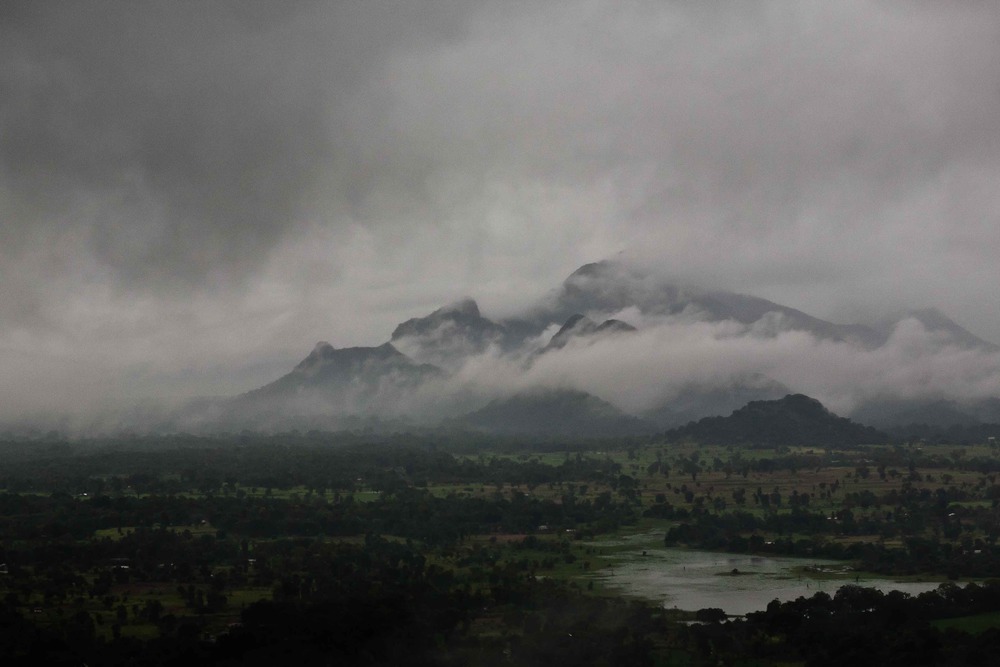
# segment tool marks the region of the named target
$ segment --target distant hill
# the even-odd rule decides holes
[[[668,441],[694,441],[704,444],[744,444],[774,446],[838,446],[885,442],[889,437],[884,433],[831,413],[817,400],[801,394],[792,394],[780,399],[768,401],[753,401],[726,417],[708,417],[669,431],[665,434]]]
[[[901,425],[918,424],[936,427],[955,425],[965,426],[980,423],[979,419],[965,410],[956,402],[943,399],[925,400],[891,400],[870,401],[858,407],[852,414],[853,418],[886,429]]]
[[[1000,347],[973,334],[949,318],[936,308],[926,308],[907,311],[876,325],[876,329],[886,338],[891,334],[893,329],[902,321],[910,319],[916,320],[929,332],[937,334],[953,345],[967,349],[977,349],[989,352],[995,352],[1000,351]]]
[[[506,398],[494,400],[482,408],[454,421],[454,425],[500,434],[523,434],[591,437],[602,437],[650,433],[653,429],[649,423],[624,413],[613,405],[589,393],[573,390],[552,390],[542,389],[522,393]]]
[[[892,431],[904,426],[917,425],[939,429],[952,426],[971,426],[988,423],[1000,423],[1000,399],[992,397],[956,401],[943,398],[927,399],[900,399],[891,398],[871,399],[857,407],[851,415],[853,419],[881,428]]]
[[[273,382],[244,395],[249,398],[280,397],[292,397],[306,392],[315,391],[335,396],[344,390],[373,390],[388,381],[401,386],[413,385],[439,372],[434,366],[427,364],[418,364],[388,343],[375,347],[359,347],[336,349],[326,342],[319,342],[309,355],[289,373]]]
[[[761,374],[751,374],[734,378],[728,384],[710,385],[689,384],[685,386],[670,400],[643,413],[642,416],[662,429],[674,428],[708,416],[720,416],[727,415],[753,401],[765,401],[776,400],[791,393],[788,387]]]
[[[430,364],[418,364],[388,343],[375,347],[357,347],[337,349],[321,341],[291,372],[264,386],[233,398],[215,407],[214,411],[200,417],[222,427],[244,426],[248,428],[324,428],[341,427],[345,417],[368,418],[375,416],[390,418],[392,405],[423,382],[440,374],[440,369]]]

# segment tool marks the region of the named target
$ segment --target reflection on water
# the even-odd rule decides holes
[[[778,557],[763,557],[647,546],[616,554],[621,560],[612,567],[593,574],[604,584],[617,588],[624,593],[662,601],[664,606],[690,610],[714,607],[723,609],[728,614],[742,614],[763,609],[773,600],[788,601],[823,590],[832,596],[841,585],[856,584],[885,591],[898,590],[911,594],[916,594],[937,588],[939,582],[897,582],[890,578],[860,577],[848,572],[843,561]],[[599,546],[611,546],[611,542],[601,542]],[[616,544],[628,544],[627,539]]]

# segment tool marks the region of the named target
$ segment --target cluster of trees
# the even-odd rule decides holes
[[[617,478],[622,466],[605,457],[566,453],[560,464],[547,464],[527,455],[515,458],[493,454],[472,457],[453,454],[432,443],[400,441],[358,444],[340,435],[288,445],[284,436],[269,440],[250,439],[247,444],[232,444],[225,438],[206,440],[200,448],[182,439],[187,446],[171,448],[158,439],[150,450],[142,443],[116,443],[47,447],[31,453],[9,443],[0,443],[0,450],[6,454],[10,446],[16,455],[7,458],[0,474],[0,488],[19,493],[53,492],[117,496],[125,492],[166,495],[193,491],[204,494],[236,493],[237,484],[245,489],[288,489],[301,486],[318,492],[331,489],[349,492],[362,488],[391,490],[401,485],[456,484],[464,482],[537,485],[551,483],[588,481],[601,482]]]
[[[705,503],[690,510],[663,502],[648,508],[645,515],[675,520],[663,539],[667,546],[681,545],[740,553],[768,553],[852,560],[864,569],[889,574],[946,574],[956,577],[976,577],[993,576],[1000,570],[1000,508],[995,504],[962,503],[969,498],[968,492],[958,488],[918,489],[905,483],[901,490],[892,489],[882,494],[869,492],[845,494],[842,509],[827,513],[809,510],[809,504],[788,497],[790,512],[772,511],[782,501],[772,493],[756,493],[752,504],[745,499],[740,505],[763,506],[770,510],[763,513],[739,509],[716,511]]]
[[[572,586],[493,559],[486,550],[463,567],[446,566],[414,545],[369,535],[359,544],[332,543],[321,540],[279,540],[268,543],[269,556],[283,571],[275,580],[272,598],[247,605],[227,631],[209,638],[197,618],[177,618],[151,602],[133,612],[154,620],[159,634],[143,638],[98,633],[99,625],[129,616],[124,604],[109,611],[107,620],[83,609],[44,626],[34,622],[9,598],[0,605],[0,649],[7,664],[252,664],[464,665],[543,664],[579,665],[734,664],[751,660],[760,665],[799,663],[810,665],[873,664],[989,665],[1000,647],[1000,629],[976,633],[939,629],[936,622],[1000,612],[1000,582],[943,587],[915,596],[845,585],[833,596],[823,592],[787,603],[772,602],[765,610],[732,620],[719,610],[701,610],[694,624],[674,624],[663,609],[649,603],[586,595]],[[200,604],[198,591],[185,591],[192,604]],[[538,543],[525,541],[523,548],[537,549]]]
[[[786,603],[772,602],[765,610],[749,614],[745,619],[726,622],[716,616],[714,622],[689,627],[688,643],[701,654],[710,656],[721,664],[730,664],[750,658],[763,661],[767,664],[798,662],[816,666],[856,664],[925,665],[992,665],[1000,642],[1000,630],[991,629],[979,634],[937,628],[932,621],[997,611],[1000,607],[1000,582],[994,581],[981,586],[974,584],[961,588],[951,585],[914,597],[896,591],[885,594],[877,590],[851,586],[841,587],[833,597],[824,592]]]
[[[258,496],[222,497],[147,496],[74,498],[62,493],[47,496],[0,494],[0,531],[6,537],[0,544],[0,561],[12,564],[70,560],[82,567],[92,567],[113,558],[132,558],[134,568],[149,570],[164,562],[185,562],[188,545],[197,545],[197,549],[224,552],[231,558],[245,557],[245,543],[285,536],[360,536],[370,532],[408,538],[430,545],[447,544],[471,535],[536,532],[542,525],[553,531],[571,529],[583,535],[605,532],[635,521],[639,515],[638,506],[627,495],[606,491],[581,499],[569,488],[558,498],[541,498],[521,492],[476,496],[452,493],[442,498],[423,488],[403,486],[362,503],[349,494],[331,493],[309,499]],[[194,539],[188,527],[204,524],[214,532]],[[97,531],[110,531],[120,534],[98,536]]]
[[[277,569],[272,598],[255,602],[243,608],[238,622],[217,636],[207,637],[198,618],[178,618],[149,602],[136,612],[157,623],[158,635],[144,639],[124,636],[117,630],[108,638],[97,631],[102,622],[124,622],[130,613],[124,605],[109,609],[106,621],[101,615],[81,610],[44,626],[33,622],[9,596],[0,607],[0,649],[7,664],[121,664],[144,665],[202,664],[394,664],[398,665],[535,664],[556,659],[561,664],[652,664],[654,654],[651,634],[664,634],[664,623],[656,621],[654,609],[643,604],[587,597],[570,586],[488,558],[459,568],[442,566],[413,545],[368,534],[362,544],[332,543],[321,540],[277,540],[262,546],[259,553]],[[184,587],[185,598],[194,606],[211,606],[214,592]]]

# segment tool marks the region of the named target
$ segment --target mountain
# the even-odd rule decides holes
[[[849,342],[868,348],[876,347],[886,340],[883,335],[871,328],[859,324],[839,325],[811,316],[798,310],[757,297],[730,292],[678,285],[655,278],[649,274],[616,262],[604,261],[582,266],[570,275],[549,302],[547,308],[550,319],[564,319],[576,313],[615,313],[631,307],[646,315],[663,316],[687,314],[711,321],[731,320],[747,325],[758,324],[758,332],[772,335],[788,330],[806,331],[822,339]]]
[[[424,317],[410,319],[398,325],[391,335],[390,342],[415,360],[455,369],[466,358],[485,352],[488,348],[509,349],[513,340],[505,327],[482,316],[475,301],[471,299],[464,299],[458,302],[441,308]]]
[[[559,389],[539,389],[492,401],[486,406],[455,421],[455,425],[500,434],[508,434],[589,437],[603,437],[629,435],[652,432],[652,425],[637,418],[626,414],[606,401],[582,391]]]
[[[418,364],[388,343],[375,347],[356,347],[337,349],[325,342],[320,342],[291,372],[264,386],[236,397],[224,405],[216,420],[221,424],[251,424],[255,426],[314,426],[318,423],[331,424],[323,418],[334,418],[338,425],[345,417],[397,416],[392,408],[403,397],[429,379],[441,376],[441,370],[429,364]]]
[[[576,314],[569,318],[552,338],[542,351],[561,349],[573,339],[590,339],[601,338],[615,334],[635,332],[636,328],[622,321],[615,319],[608,319],[600,324],[581,314]]]
[[[950,344],[966,349],[977,349],[989,352],[995,352],[1000,351],[1000,346],[996,345],[976,336],[949,318],[936,308],[928,308],[907,311],[893,318],[881,322],[875,327],[886,340],[900,323],[912,319],[920,323],[924,329],[939,336]]]
[[[962,410],[956,402],[942,399],[909,400],[890,399],[882,401],[869,401],[853,411],[852,417],[880,427],[887,428],[898,425],[921,424],[932,426],[946,426],[954,424],[967,425],[980,423],[975,417]]]
[[[289,373],[275,381],[245,395],[251,398],[294,395],[315,391],[333,395],[344,389],[372,389],[387,381],[404,386],[417,383],[431,375],[435,375],[440,371],[429,364],[418,364],[388,343],[375,347],[357,347],[337,349],[325,342],[319,342],[312,352]]]
[[[924,364],[937,347],[994,355],[1000,348],[973,335],[935,309],[911,311],[873,326],[833,323],[759,297],[674,283],[622,263],[607,261],[584,265],[568,276],[549,296],[517,317],[497,320],[486,317],[470,297],[400,323],[382,346],[337,349],[322,342],[289,373],[259,388],[230,399],[193,403],[169,420],[193,428],[312,424],[356,418],[362,420],[416,420],[426,425],[440,419],[464,419],[469,425],[495,431],[575,433],[622,433],[674,427],[694,420],[733,413],[738,421],[749,403],[752,415],[795,390],[766,376],[793,367],[792,377],[812,368],[814,340],[839,343],[822,347],[825,369],[837,371],[836,364],[891,344],[901,327],[918,321],[933,345],[918,345],[913,364]],[[986,396],[954,403],[923,383],[905,388],[916,400],[887,396],[861,404],[851,416],[879,426],[923,422],[972,424],[1000,420],[1000,399]],[[1000,378],[1000,357],[962,357],[982,377],[981,361]],[[783,360],[784,349],[771,344],[790,331],[809,335],[793,337],[794,364]],[[555,385],[568,387],[558,392],[540,389],[509,396],[510,387]],[[629,415],[593,394],[612,396],[634,411]],[[920,366],[901,377],[928,377]],[[674,435],[697,433],[689,423]],[[854,437],[841,429],[832,429],[842,440]],[[730,421],[705,425],[725,431]],[[895,366],[898,350],[884,356]],[[879,362],[879,355],[869,355],[863,363]],[[747,437],[771,437],[751,429]],[[992,386],[977,375],[979,386]]]
[[[761,374],[754,374],[734,378],[724,384],[688,384],[682,387],[672,399],[641,414],[644,418],[654,423],[661,428],[673,428],[708,416],[727,415],[753,401],[763,401],[779,399],[791,393],[788,387]]]
[[[881,428],[894,429],[902,426],[921,425],[932,427],[945,427],[954,425],[967,426],[989,423],[1000,423],[1000,398],[992,397],[959,401],[944,398],[906,399],[887,397],[880,399],[871,399],[854,410],[851,417]]]
[[[670,431],[665,434],[668,441],[693,441],[703,444],[743,444],[773,446],[842,446],[886,442],[889,436],[876,430],[831,413],[819,401],[801,394],[793,394],[774,401],[753,401],[726,417],[707,417]]]
[[[631,308],[646,316],[661,317],[684,317],[716,322],[731,321],[746,325],[753,335],[768,337],[788,331],[804,331],[822,340],[850,343],[862,349],[875,349],[885,344],[900,323],[914,318],[928,331],[938,335],[942,341],[963,348],[1000,353],[999,346],[975,336],[935,308],[911,310],[871,325],[834,323],[759,297],[721,290],[709,290],[668,281],[640,269],[616,261],[602,261],[584,265],[568,276],[557,290],[527,317],[503,323],[511,330],[530,330],[534,325],[536,332],[551,322],[562,322],[581,313],[591,317],[595,314],[611,315]]]

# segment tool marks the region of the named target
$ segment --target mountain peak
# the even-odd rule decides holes
[[[927,331],[945,335],[953,342],[961,347],[971,349],[980,348],[992,352],[1000,350],[1000,346],[980,338],[957,323],[936,307],[929,307],[909,310],[893,320],[882,325],[884,332],[888,336],[892,329],[902,321],[906,319],[913,319],[919,322]]]
[[[581,314],[574,314],[566,320],[566,321],[556,334],[554,337],[558,337],[571,331],[578,328],[588,332],[592,330],[596,325],[591,319]]]
[[[390,342],[377,347],[360,347],[337,349],[327,342],[321,341],[316,344],[310,354],[294,368],[299,371],[308,371],[329,363],[348,360],[372,359],[385,360],[403,356]]]
[[[613,264],[608,260],[588,263],[583,265],[577,269],[567,278],[567,282],[571,281],[576,277],[595,277],[607,273]]]
[[[469,356],[482,353],[491,346],[504,346],[508,336],[505,327],[482,316],[475,301],[469,297],[435,310],[425,317],[412,318],[398,325],[392,333],[391,340],[405,354],[420,362],[430,363],[454,370]]]
[[[297,365],[296,369],[302,370],[313,367],[319,364],[335,355],[336,349],[329,343],[325,341],[317,342],[310,354]]]
[[[568,318],[565,323],[550,340],[543,351],[562,348],[573,338],[599,336],[618,333],[635,332],[636,328],[622,321],[614,319],[607,319],[599,325],[584,315],[577,313]]]
[[[451,314],[462,315],[474,318],[481,318],[481,313],[475,300],[469,297],[465,297],[455,302],[447,305],[433,312],[431,316],[439,316]]]
[[[623,321],[616,319],[607,319],[598,326],[595,333],[614,332],[633,332],[637,331],[637,328]]]
[[[473,330],[497,329],[498,325],[482,317],[476,302],[470,298],[465,298],[435,310],[431,314],[421,318],[412,318],[398,325],[391,335],[391,340],[396,341],[403,337],[425,335],[439,329],[442,325],[449,323]]]

